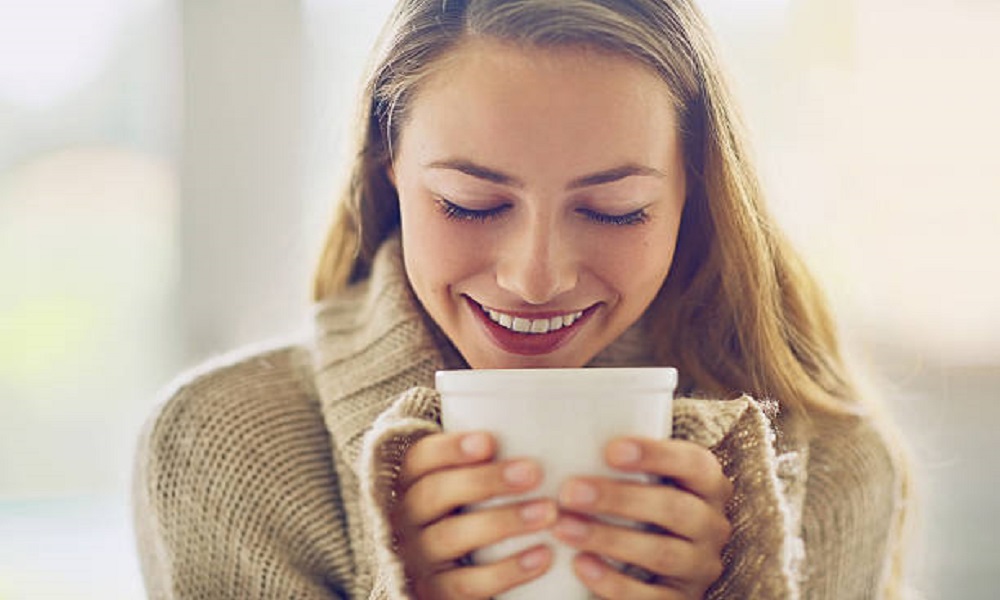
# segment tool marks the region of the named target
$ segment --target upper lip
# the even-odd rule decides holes
[[[574,308],[562,310],[531,311],[515,310],[482,304],[470,297],[466,296],[470,301],[482,310],[491,310],[509,315],[513,317],[519,317],[529,319],[544,319],[567,315],[587,311],[592,305],[581,308]]]

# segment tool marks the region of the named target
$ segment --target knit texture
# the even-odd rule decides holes
[[[435,370],[464,367],[461,357],[426,317],[407,284],[397,240],[381,248],[370,278],[317,308],[315,339],[221,358],[176,381],[144,430],[138,447],[134,485],[135,526],[141,563],[149,598],[191,599],[242,598],[405,598],[409,594],[389,525],[401,460],[411,443],[440,428],[438,394],[432,389]],[[816,436],[805,436],[791,415],[777,415],[777,405],[745,397],[734,400],[676,399],[673,436],[705,445],[717,455],[736,492],[726,509],[735,531],[723,554],[725,571],[705,597],[843,599],[880,597],[887,583],[890,544],[900,507],[898,471],[884,438],[862,417],[814,417]],[[648,365],[639,324],[594,360],[592,366]]]

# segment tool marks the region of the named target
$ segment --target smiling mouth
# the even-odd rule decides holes
[[[592,307],[576,311],[568,311],[562,314],[551,311],[533,316],[509,313],[488,307],[466,296],[470,304],[494,324],[511,332],[530,335],[538,335],[555,332],[572,326],[590,312]]]
[[[492,341],[501,349],[509,353],[527,356],[547,354],[553,352],[567,343],[576,335],[597,309],[599,303],[582,310],[560,313],[555,311],[514,314],[484,306],[465,295],[465,300]]]

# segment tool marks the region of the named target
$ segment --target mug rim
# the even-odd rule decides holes
[[[674,391],[677,384],[677,370],[673,367],[583,367],[576,368],[500,369],[478,369],[440,370],[435,372],[435,387],[441,394],[473,392],[481,392],[486,387],[499,386],[509,390],[513,389],[536,388],[541,383],[548,385],[565,385],[622,389],[649,389]]]

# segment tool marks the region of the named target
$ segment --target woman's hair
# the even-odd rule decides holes
[[[774,398],[791,411],[847,413],[857,408],[857,394],[841,358],[835,328],[818,287],[766,209],[737,111],[727,88],[704,19],[690,0],[401,0],[389,20],[363,91],[352,167],[323,250],[314,285],[314,298],[320,301],[367,274],[378,245],[399,226],[398,197],[386,174],[392,151],[420,85],[446,54],[470,38],[482,37],[535,47],[580,46],[630,57],[657,71],[672,92],[684,146],[688,192],[671,272],[646,315],[658,363],[678,367],[682,392],[726,396],[745,392],[760,398]]]

